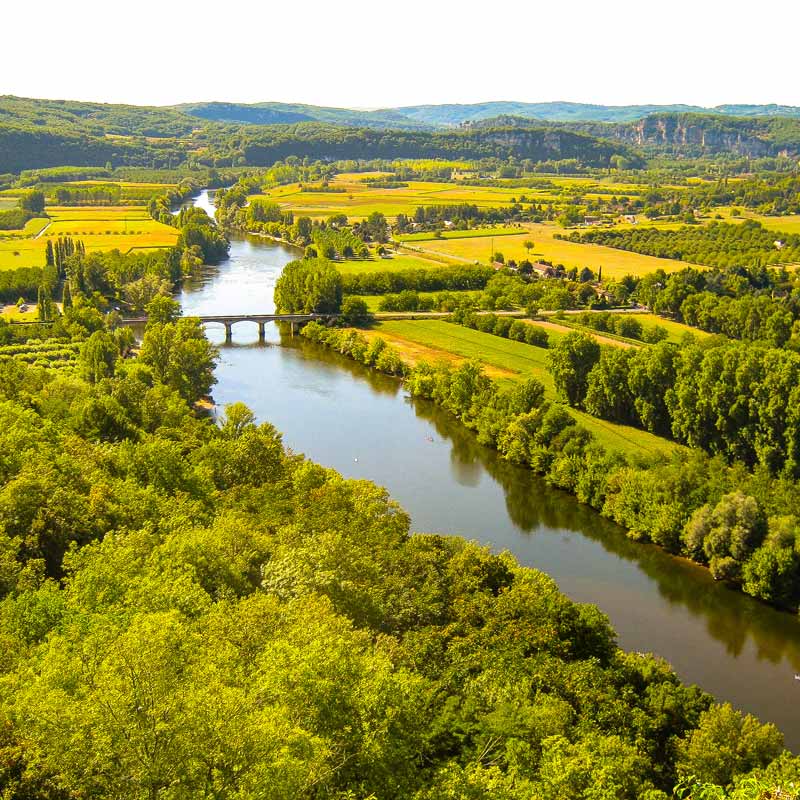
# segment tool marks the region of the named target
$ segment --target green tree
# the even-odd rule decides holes
[[[144,308],[148,318],[148,326],[152,325],[167,324],[176,322],[180,316],[181,311],[179,303],[167,295],[158,295],[151,300]]]
[[[342,319],[349,324],[357,325],[362,324],[370,317],[366,301],[362,298],[351,295],[345,297],[341,307]]]
[[[79,359],[80,370],[83,377],[91,383],[95,383],[104,378],[113,376],[119,352],[119,348],[113,335],[105,331],[94,331],[81,347]]]
[[[181,318],[175,323],[149,323],[143,339],[139,358],[141,362],[151,367],[157,380],[175,389],[188,403],[194,403],[208,394],[215,383],[214,370],[219,351],[206,338],[200,321],[195,318]]]
[[[701,715],[698,725],[680,744],[677,765],[682,774],[695,776],[698,780],[725,786],[731,783],[734,775],[748,772],[757,767],[764,767],[783,751],[783,737],[774,725],[761,723],[752,715],[744,715],[733,709],[730,703],[713,707]]]
[[[35,214],[43,214],[45,207],[45,196],[43,191],[39,190],[33,190],[23,194],[19,201],[20,207],[25,210]]]
[[[549,366],[558,392],[571,406],[582,407],[588,387],[589,375],[600,358],[600,346],[592,336],[577,332],[568,334],[549,350]]]
[[[274,295],[278,312],[306,314],[313,312],[322,313],[337,313],[340,309],[342,301],[342,281],[341,274],[329,260],[317,258],[294,261],[286,265],[276,283]]]

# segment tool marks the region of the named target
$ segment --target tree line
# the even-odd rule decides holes
[[[722,268],[800,262],[800,235],[767,230],[757,220],[747,220],[739,225],[714,221],[704,226],[685,226],[677,230],[667,230],[650,227],[640,227],[622,230],[593,230],[582,233],[575,232],[566,237],[568,241],[598,244],[657,257],[685,261],[701,265]]]

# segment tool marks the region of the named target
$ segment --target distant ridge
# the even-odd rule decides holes
[[[437,127],[427,123],[414,120],[391,109],[376,111],[367,111],[293,103],[264,102],[252,104],[242,104],[222,102],[199,102],[173,106],[174,110],[209,121],[248,124],[292,124],[304,122],[320,122],[349,126],[394,129],[419,129]]]
[[[520,117],[555,123],[578,122],[602,122],[615,123],[634,122],[653,114],[674,113],[696,113],[743,117],[770,116],[800,118],[800,107],[772,104],[757,105],[729,104],[709,108],[684,104],[662,105],[651,104],[618,106],[567,102],[550,102],[532,103],[512,101],[491,101],[472,104],[437,104],[399,107],[367,111],[292,103],[265,102],[252,104],[216,102],[202,102],[177,105],[174,109],[189,115],[212,121],[248,124],[288,124],[313,121],[352,126],[401,129],[444,128],[497,117]]]

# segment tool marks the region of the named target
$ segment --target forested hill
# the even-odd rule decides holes
[[[522,117],[554,122],[588,121],[603,122],[629,122],[639,120],[652,114],[691,112],[719,115],[749,116],[777,116],[800,117],[800,107],[777,105],[723,105],[711,108],[679,104],[673,105],[636,105],[616,106],[563,102],[528,103],[508,101],[496,101],[476,104],[451,104],[410,106],[391,109],[416,122],[436,126],[448,126],[505,115]]]
[[[665,148],[686,155],[700,155],[728,152],[755,157],[778,154],[785,152],[792,155],[800,153],[800,119],[787,117],[726,117],[718,115],[686,113],[653,114],[640,121],[616,127],[612,135],[636,146]],[[608,135],[609,131],[605,129],[595,129],[592,133]]]
[[[608,167],[613,156],[620,155],[635,163],[642,161],[626,142],[601,141],[593,135],[546,126],[537,127],[506,125],[489,126],[478,131],[466,130],[435,131],[364,128],[316,122],[303,122],[292,124],[246,125],[198,120],[177,110],[61,101],[39,101],[5,96],[0,99],[0,173],[17,173],[23,170],[65,165],[82,166],[124,165],[174,168],[186,163],[214,166],[266,166],[289,156],[310,157],[317,159],[402,158],[479,158],[486,157],[543,160],[575,159],[585,166]]]
[[[198,120],[175,109],[155,107],[59,100],[34,99],[4,95],[0,97],[0,124],[12,124],[23,128],[33,126],[43,129],[58,128],[95,136],[111,135],[122,136],[175,137],[188,135],[201,124]]]
[[[615,156],[623,156],[631,166],[643,165],[642,154],[661,152],[691,156],[733,153],[755,157],[800,152],[800,119],[789,116],[755,117],[683,112],[655,113],[633,122],[579,121],[553,123],[522,116],[495,116],[444,129],[423,128],[424,121],[409,119],[396,110],[365,112],[292,104],[267,103],[250,106],[222,103],[210,103],[164,108],[0,97],[0,174],[61,165],[83,166],[124,165],[173,168],[186,164],[216,166],[265,166],[289,156],[325,159],[402,158],[515,158],[535,161],[573,159],[587,167],[607,167]],[[484,104],[489,109],[516,104]],[[780,107],[788,115],[789,107]]]
[[[637,153],[626,144],[596,138],[582,133],[547,127],[538,128],[504,125],[473,130],[462,130],[442,132],[402,131],[385,131],[310,123],[291,126],[267,126],[243,128],[232,136],[218,139],[210,148],[208,155],[217,158],[222,163],[234,163],[238,160],[251,165],[267,165],[291,155],[321,159],[372,158],[480,158],[487,157],[529,159],[536,161],[573,158],[588,166],[608,166],[614,155],[622,155],[636,163],[642,163]]]
[[[162,166],[176,166],[186,159],[187,145],[179,139],[189,136],[200,124],[198,120],[170,109],[57,100],[37,100],[7,96],[0,97],[0,173],[18,172],[24,169],[66,165],[81,166],[101,166],[110,161],[113,165]]]
[[[304,122],[323,122],[332,124],[365,127],[403,129],[422,129],[435,127],[427,123],[411,119],[396,110],[369,111],[317,106],[297,103],[284,103],[270,102],[251,104],[242,104],[221,102],[186,103],[175,107],[179,111],[201,119],[213,121],[263,125],[276,124],[294,124]]]

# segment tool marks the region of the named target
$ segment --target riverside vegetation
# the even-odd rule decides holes
[[[577,332],[566,334],[550,348],[550,373],[561,400],[596,417],[634,425],[689,445],[691,450],[645,460],[604,448],[562,405],[547,401],[542,381],[522,378],[513,389],[503,388],[483,374],[479,361],[461,365],[418,363],[411,369],[381,338],[368,342],[359,332],[334,330],[313,322],[303,329],[304,335],[389,374],[403,375],[410,394],[435,400],[477,433],[479,441],[498,450],[507,459],[527,466],[626,528],[631,537],[654,543],[708,565],[716,579],[725,580],[760,599],[796,610],[800,599],[800,521],[796,516],[800,418],[790,410],[798,407],[800,356],[786,349],[708,339],[678,347],[666,341],[633,350],[600,346],[591,336]],[[341,306],[342,279],[332,263],[308,258],[287,265],[274,291],[278,308],[289,311],[336,310]],[[452,321],[539,347],[549,344],[545,332],[523,322],[490,315],[476,316],[465,307],[454,312]],[[361,301],[347,305],[344,316],[354,323],[367,314]]]

